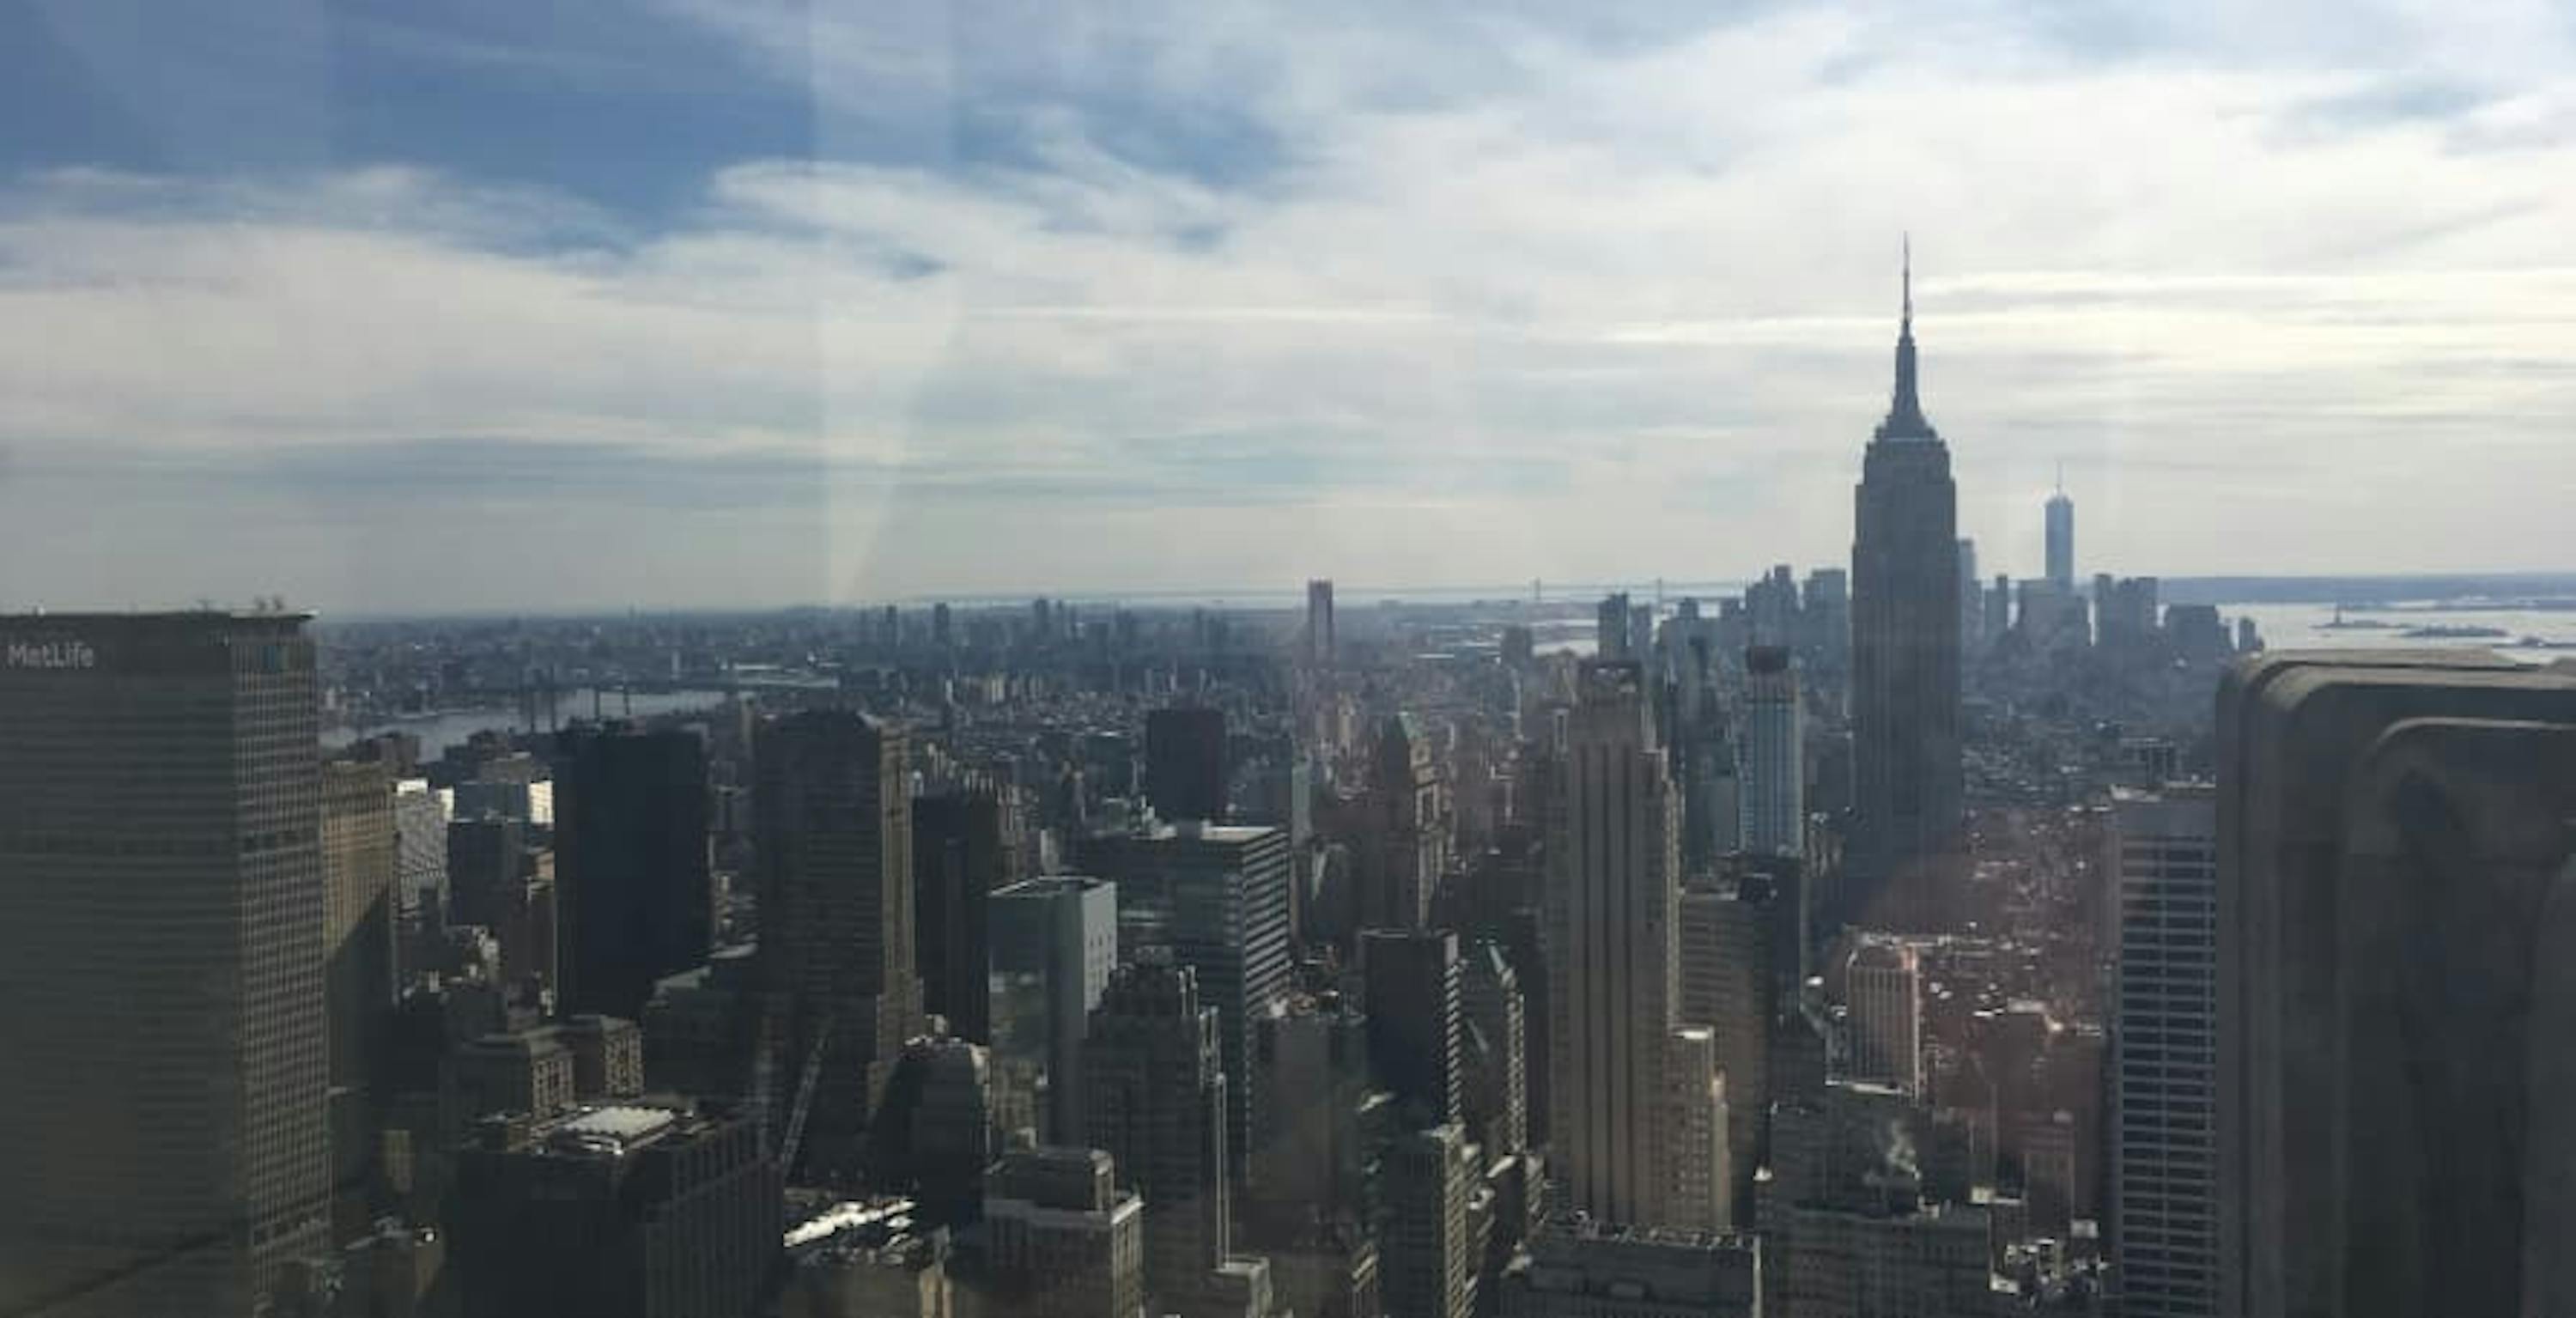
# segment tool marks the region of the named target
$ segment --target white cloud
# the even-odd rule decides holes
[[[2564,37],[2531,23],[2512,53],[2428,36],[2423,70],[2292,56],[2270,25],[2188,49],[2148,14],[2137,55],[2113,59],[1994,9],[1775,15],[1646,40],[1452,15],[1436,26],[1302,25],[1231,4],[1158,25],[1029,11],[962,19],[932,6],[888,25],[733,4],[700,12],[816,88],[821,161],[744,161],[707,179],[702,204],[657,229],[543,194],[372,164],[273,185],[68,173],[22,178],[0,206],[0,415],[9,599],[82,587],[115,599],[245,594],[278,586],[355,607],[1249,584],[1317,573],[1384,582],[1718,576],[1843,556],[1860,445],[1884,400],[1898,230],[1916,233],[1928,409],[1954,442],[1966,528],[1990,571],[2035,560],[2035,500],[2060,456],[2085,514],[2087,560],[2152,572],[2553,566],[2576,550],[2559,508],[2576,467],[2535,441],[2576,423],[2575,299],[2576,157]],[[636,486],[548,488],[560,521],[438,489],[260,476],[278,452],[407,453],[437,437],[582,446],[685,488],[714,462],[797,463],[811,478],[691,519],[685,552],[653,508],[616,515]],[[246,511],[281,523],[190,565],[189,585],[162,591],[169,560],[108,543],[66,568],[23,551],[65,531],[67,490],[113,504],[155,454],[234,476],[173,524],[212,531]],[[1062,99],[1129,78],[1134,102],[1182,117],[1236,86],[1259,160],[1179,170]],[[949,133],[922,106],[1000,86],[1023,137],[1016,156],[872,150],[871,132]],[[580,561],[553,577],[418,568],[459,536]],[[2431,72],[2465,89],[2422,112],[2361,112]],[[2424,16],[2380,9],[2363,26],[2388,37],[2440,30]],[[352,544],[351,505],[410,535]]]

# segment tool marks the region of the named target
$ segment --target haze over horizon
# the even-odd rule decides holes
[[[1886,405],[1900,233],[1913,232],[1925,409],[1949,442],[1982,572],[2037,573],[2040,504],[2063,460],[2083,573],[2337,575],[2535,570],[2576,560],[2563,436],[2576,430],[2576,23],[2546,4],[2503,4],[2466,25],[2431,4],[2115,5],[2071,15],[1975,0],[1706,8],[1651,0],[1553,16],[1521,6],[1230,3],[1111,15],[1037,3],[835,7],[788,0],[664,0],[580,11],[477,2],[426,13],[370,0],[267,0],[206,11],[58,0],[0,14],[0,111],[32,129],[0,141],[0,606],[166,605],[267,594],[346,615],[734,606],[1026,593],[1135,597],[1235,581],[1637,582],[1654,561],[1714,579],[1848,562],[1861,446]]]

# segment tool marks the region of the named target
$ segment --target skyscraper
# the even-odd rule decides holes
[[[1261,1129],[1256,1131],[1250,1182],[1238,1210],[1241,1240],[1249,1251],[1267,1259],[1280,1305],[1297,1313],[1340,1318],[1377,1318],[1380,1257],[1369,1217],[1390,1122],[1391,1098],[1371,1085],[1366,1018],[1330,991],[1296,995],[1276,1005],[1257,1022],[1253,1074],[1266,1096]]]
[[[2112,1010],[2113,1239],[2124,1312],[2148,1318],[2209,1318],[2217,1312],[2216,1241],[2216,933],[2218,890],[2214,799],[2207,790],[2174,789],[2164,795],[2121,791],[2115,800],[2113,853],[2118,885],[2117,955]]]
[[[1605,661],[1637,658],[1630,649],[1631,633],[1629,598],[1625,592],[1615,592],[1604,597],[1596,609],[1596,657]]]
[[[1166,820],[1225,821],[1228,786],[1227,732],[1223,710],[1207,707],[1178,707],[1152,710],[1147,717],[1145,736],[1145,794],[1157,813]]]
[[[1030,1318],[1137,1318],[1145,1312],[1141,1244],[1143,1207],[1136,1193],[1118,1188],[1115,1161],[1104,1151],[1077,1147],[1042,1147],[1005,1154],[988,1177],[984,1210],[991,1301],[998,1312]]]
[[[1362,934],[1360,950],[1371,1061],[1379,1081],[1393,1092],[1406,1119],[1418,1127],[1455,1123],[1462,1119],[1462,965],[1454,931],[1369,930]]]
[[[2044,511],[2045,533],[2045,570],[2048,581],[2061,592],[2072,592],[2074,584],[2074,504],[2063,488],[2062,482],[2046,502]]]
[[[953,1036],[976,1042],[989,1042],[988,926],[990,894],[1001,885],[1005,872],[1000,801],[988,790],[963,789],[912,800],[916,962],[922,979],[925,1011],[943,1016]]]
[[[382,762],[331,762],[321,767],[320,837],[325,878],[326,1007],[329,1020],[330,1077],[333,1087],[365,1085],[379,1057],[378,1049],[395,1001],[395,927],[397,847],[393,781]]]
[[[1856,491],[1856,532],[1853,556],[1853,642],[1852,717],[1855,737],[1856,835],[1847,860],[1857,898],[1870,913],[1861,921],[1881,927],[1919,926],[1930,919],[1924,898],[1928,865],[1951,847],[1960,825],[1962,804],[1960,653],[1955,490],[1946,446],[1921,410],[1917,389],[1916,350],[1912,334],[1909,263],[1890,411],[1866,449],[1863,478]]]
[[[1673,1020],[1673,956],[1678,810],[1662,757],[1649,735],[1642,672],[1634,663],[1594,661],[1582,667],[1548,813],[1546,947],[1549,981],[1552,1156],[1566,1206],[1618,1223],[1658,1223],[1664,1208],[1662,1052]]]
[[[1423,730],[1406,714],[1394,714],[1383,720],[1371,753],[1371,778],[1362,807],[1362,885],[1359,915],[1365,927],[1418,929],[1429,922],[1437,889],[1448,859],[1448,821],[1443,810],[1440,773]]]
[[[1382,1161],[1387,1207],[1381,1221],[1380,1283],[1386,1312],[1399,1318],[1468,1318],[1475,1301],[1477,1255],[1469,1224],[1469,1203],[1477,1170],[1459,1126],[1445,1124],[1397,1136]]]
[[[406,778],[397,782],[394,805],[398,838],[399,912],[410,918],[433,904],[443,911],[447,900],[447,835],[450,819],[446,801],[425,778]]]
[[[453,1260],[460,1277],[464,1312],[490,1318],[548,1318],[576,1314],[734,1314],[754,1306],[780,1255],[783,1232],[779,1179],[751,1123],[656,1105],[597,1106],[530,1125],[495,1123],[458,1156]]]
[[[1337,993],[1294,996],[1276,1005],[1258,1021],[1252,1070],[1257,1082],[1276,1090],[1276,1101],[1265,1106],[1255,1140],[1250,1191],[1265,1231],[1274,1235],[1301,1232],[1310,1222],[1358,1227],[1365,1209],[1376,1135],[1387,1106],[1387,1096],[1372,1083],[1366,1015]]]
[[[281,1263],[323,1247],[331,1172],[326,1121],[325,876],[320,849],[315,654],[301,615],[200,613],[18,616],[0,619],[0,1003],[0,1166],[16,1192],[0,1196],[0,1313],[248,1315],[272,1289]]]
[[[1192,1308],[1228,1252],[1231,1220],[1226,1159],[1227,1081],[1217,1041],[1218,1012],[1202,1004],[1195,972],[1162,954],[1121,965],[1094,1012],[1083,1052],[1085,1143],[1110,1154],[1122,1183],[1144,1200],[1143,1272],[1158,1313]]]
[[[1755,646],[1746,653],[1745,726],[1739,745],[1738,789],[1741,850],[1751,854],[1796,857],[1803,853],[1805,821],[1802,714],[1796,673],[1787,648]]]
[[[1517,977],[1502,948],[1493,942],[1479,942],[1467,948],[1462,986],[1465,1066],[1465,1112],[1470,1138],[1494,1158],[1519,1153],[1528,1146],[1525,1001]]]
[[[1849,665],[1851,610],[1849,573],[1841,568],[1819,568],[1810,571],[1803,588],[1801,614],[1801,648],[1818,667],[1827,673],[1840,674]]]
[[[1670,1175],[1665,1225],[1688,1230],[1714,1231],[1732,1226],[1732,1179],[1728,1166],[1728,1108],[1724,1076],[1720,1073],[1713,1030],[1703,1025],[1684,1025],[1670,1032],[1666,1046],[1665,1084],[1669,1106],[1666,1120],[1665,1149]]]
[[[761,974],[769,1008],[762,1025],[768,1106],[782,1109],[804,1064],[819,1048],[822,1062],[803,1150],[819,1164],[845,1166],[856,1158],[863,1127],[876,1110],[903,1045],[922,1025],[921,988],[914,966],[910,798],[903,784],[906,739],[902,731],[851,711],[817,710],[786,716],[763,728],[755,750]]]
[[[1333,582],[1327,579],[1310,579],[1307,584],[1306,658],[1310,665],[1323,666],[1329,665],[1335,660],[1337,643],[1335,629]]]
[[[385,1061],[396,993],[397,840],[391,765],[380,761],[334,761],[321,766],[319,836],[324,876],[325,1008],[328,1036],[335,1223],[354,1227],[367,1221],[366,1203],[376,1164],[376,1123],[384,1093],[373,1085]]]
[[[1845,972],[1851,1017],[1851,1067],[1854,1078],[1888,1084],[1908,1094],[1921,1095],[1923,1083],[1923,1020],[1921,963],[1914,948],[1898,942],[1868,941],[1853,950]]]
[[[2273,652],[2227,671],[2217,706],[2219,1312],[2252,1315],[2324,1313],[2361,1318],[2417,1313],[2576,1313],[2576,1199],[2567,1176],[2576,1122],[2562,1096],[2576,1070],[2576,979],[2564,950],[2576,942],[2566,820],[2576,816],[2576,679],[2469,650],[2398,653]]]
[[[1717,1067],[1726,1079],[1729,1201],[1734,1221],[1749,1219],[1753,1175],[1764,1159],[1771,1093],[1770,1056],[1777,997],[1771,922],[1783,916],[1760,884],[1719,877],[1692,879],[1677,899],[1677,1019],[1712,1030]]]
[[[1957,541],[1960,620],[1960,636],[1963,650],[1972,647],[1984,633],[1983,617],[1984,592],[1978,573],[1975,540],[1963,537]]]
[[[1001,1086],[1028,1085],[1043,1077],[1046,1099],[1039,1132],[1044,1142],[1062,1143],[1081,1138],[1079,1060],[1090,1011],[1098,1003],[1117,961],[1116,888],[1093,877],[1064,876],[1030,879],[995,891],[990,904],[990,993],[994,1057]]]
[[[654,732],[619,727],[568,732],[558,779],[557,866],[562,989],[564,1009],[636,1019],[659,979],[704,962],[714,940],[714,888],[710,865],[710,801],[706,753],[697,735],[678,731]]]
[[[985,1172],[995,1154],[993,1092],[989,1053],[984,1047],[950,1036],[925,1034],[907,1042],[870,1135],[868,1174],[871,1184],[908,1193],[915,1201],[920,1221],[953,1227],[966,1226],[980,1214]]]
[[[1077,850],[1081,868],[1116,884],[1121,958],[1131,959],[1148,948],[1167,948],[1196,974],[1197,993],[1217,1014],[1232,1109],[1228,1115],[1231,1169],[1242,1176],[1261,1095],[1246,1078],[1252,1022],[1287,991],[1289,971],[1288,904],[1290,865],[1285,832],[1275,828],[1188,823],[1089,838]]]

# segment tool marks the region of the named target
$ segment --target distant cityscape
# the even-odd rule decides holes
[[[2576,670],[2549,661],[2576,638],[2576,578],[2161,581],[2083,560],[2079,501],[2062,487],[2038,505],[2043,575],[1981,573],[1919,345],[1908,260],[1885,417],[1861,448],[1847,561],[1742,566],[1742,580],[1369,594],[1320,579],[1252,600],[917,601],[767,613],[333,621],[288,606],[0,616],[0,1170],[0,1315],[260,1315],[264,1318],[1936,1318],[2576,1313],[2576,1129],[2556,1085],[2576,1078]]]

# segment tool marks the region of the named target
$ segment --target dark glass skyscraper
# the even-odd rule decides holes
[[[324,1246],[330,1167],[326,1113],[325,920],[314,650],[298,614],[43,615],[0,618],[0,1003],[0,1179],[0,1313],[247,1315],[259,1306],[281,1263]]]
[[[990,1043],[987,931],[989,894],[1001,886],[1005,876],[1000,801],[989,791],[961,790],[916,798],[912,802],[916,962],[922,979],[925,1011],[943,1016],[954,1037],[978,1043]]]
[[[2061,487],[2047,500],[2044,512],[2046,579],[2060,591],[2071,592],[2074,586],[2074,504]]]
[[[1226,816],[1228,766],[1226,725],[1223,710],[1204,707],[1177,707],[1151,710],[1146,721],[1145,750],[1146,796],[1158,815],[1166,819],[1222,822]]]
[[[906,738],[900,729],[853,712],[820,709],[787,716],[763,728],[757,743],[754,797],[757,816],[761,977],[768,999],[753,1084],[762,1106],[779,1110],[809,1058],[820,1055],[819,1085],[802,1151],[827,1168],[854,1157],[861,1128],[879,1105],[901,1048],[922,1024],[922,990],[915,966],[909,793],[903,788]]]
[[[1403,1119],[1417,1129],[1462,1121],[1462,964],[1454,931],[1365,930],[1360,945],[1371,1059],[1376,1075],[1397,1099]]]
[[[657,980],[704,962],[713,943],[714,908],[710,858],[710,803],[706,754],[698,737],[688,733],[616,729],[571,735],[558,774],[558,853],[562,995],[566,1010],[637,1019]]]
[[[1917,927],[1930,919],[1920,900],[1926,866],[1948,848],[1958,832],[1962,806],[1960,655],[1955,488],[1947,448],[1919,406],[1908,262],[1891,409],[1866,449],[1863,478],[1857,488],[1853,576],[1852,715],[1855,741],[1856,831],[1848,861],[1857,908],[1838,914],[1879,927]]]

